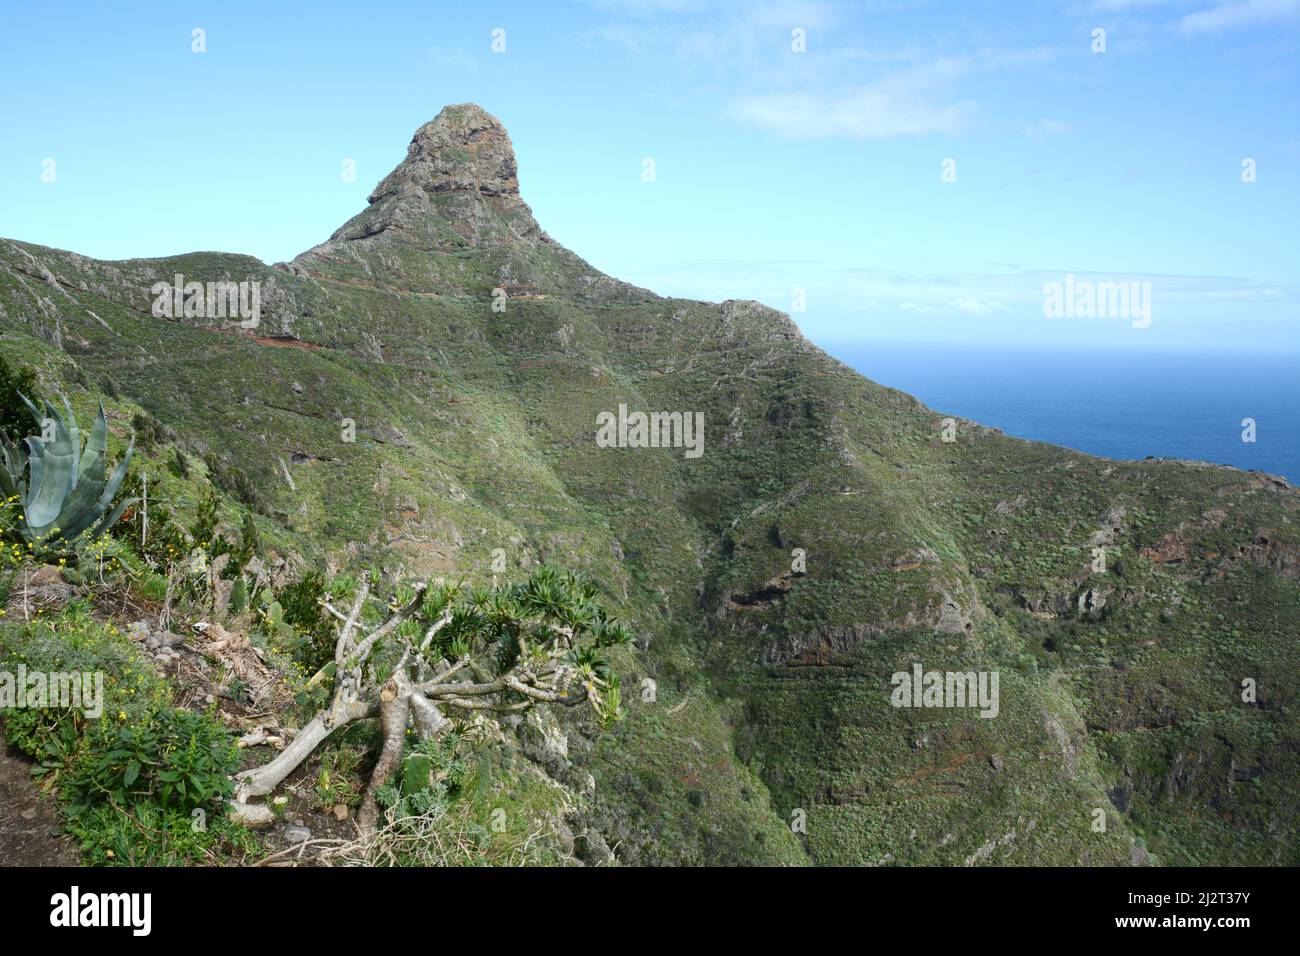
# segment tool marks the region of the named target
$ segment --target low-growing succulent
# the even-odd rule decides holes
[[[30,546],[44,550],[67,545],[86,533],[95,538],[120,518],[133,499],[113,504],[129,468],[134,449],[132,445],[110,475],[105,459],[108,430],[102,403],[90,436],[83,447],[75,417],[65,398],[66,416],[46,401],[44,413],[24,397],[24,401],[37,423],[39,433],[26,438],[26,450],[16,443],[0,442],[0,494],[19,509],[18,531]]]

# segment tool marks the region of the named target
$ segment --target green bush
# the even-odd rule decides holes
[[[130,498],[139,499],[141,503],[127,510],[120,521],[111,526],[111,535],[131,545],[149,566],[165,573],[171,565],[188,557],[192,546],[188,531],[175,516],[166,503],[168,496],[156,469],[149,469],[149,478],[145,479],[146,468],[142,467],[127,479],[124,493]],[[145,519],[145,499],[147,493],[147,537],[142,541]]]
[[[103,708],[98,718],[72,708],[13,708],[3,711],[5,738],[37,763],[33,771],[60,795],[68,831],[79,840],[88,863],[154,865],[213,861],[221,854],[248,852],[254,844],[250,832],[226,820],[219,801],[231,792],[230,776],[239,768],[234,736],[212,716],[172,706],[170,688],[118,628],[94,620],[84,606],[71,606],[55,617],[38,622],[0,624],[0,669],[14,671],[21,662],[29,671],[103,673]]]
[[[333,660],[336,637],[330,616],[321,603],[326,591],[325,576],[318,570],[310,569],[295,581],[282,589],[276,596],[276,602],[282,610],[283,622],[291,627],[294,633],[294,645],[290,650],[296,660],[311,674]]]
[[[36,393],[36,381],[34,372],[26,368],[12,368],[0,357],[0,439],[6,438],[17,443],[31,433],[32,427],[31,417],[20,397],[25,396],[33,402],[41,401]]]
[[[110,717],[87,729],[60,787],[69,832],[78,839],[87,861],[94,864],[167,865],[206,862],[251,852],[257,843],[250,832],[226,818],[221,801],[229,796],[233,786],[229,776],[239,769],[235,738],[213,716],[167,706],[150,713],[142,722],[132,723]]]
[[[62,788],[71,816],[106,801],[122,806],[140,801],[154,803],[163,809],[188,815],[193,809],[212,806],[215,799],[228,797],[233,790],[229,777],[238,769],[237,750],[233,736],[212,717],[180,708],[164,707],[148,715],[144,721],[129,723],[111,718],[97,721],[84,736],[83,744]]]
[[[252,558],[262,552],[262,546],[255,522],[250,512],[244,512],[239,540],[236,546],[231,549],[231,556],[224,575],[228,578],[233,578],[242,572]]]
[[[114,626],[95,621],[83,606],[71,606],[58,616],[40,622],[0,624],[0,669],[15,672],[21,663],[30,672],[75,672],[83,674],[103,673],[103,713],[99,719],[86,717],[82,710],[67,708],[23,708],[3,710],[5,734],[10,743],[37,763],[34,772],[53,784],[67,767],[89,725],[110,721],[135,723],[169,702],[170,694],[167,685]]]
[[[474,774],[474,768],[467,759],[470,748],[461,737],[453,733],[440,739],[420,743],[409,749],[404,758],[401,772],[398,778],[379,788],[376,793],[377,803],[391,811],[395,819],[443,811],[463,795]]]

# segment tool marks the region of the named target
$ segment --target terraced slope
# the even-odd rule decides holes
[[[589,821],[623,860],[641,863],[1300,863],[1294,790],[1300,776],[1296,699],[1300,609],[1299,494],[1277,478],[1188,462],[1111,462],[955,421],[863,378],[808,343],[788,317],[755,303],[669,300],[605,276],[545,235],[520,197],[513,150],[501,124],[476,106],[449,107],[416,134],[405,161],[378,185],[368,207],[325,242],[284,265],[216,252],[113,263],[0,239],[0,347],[77,396],[100,390],[144,409],[207,460],[221,483],[276,522],[306,552],[336,563],[381,557],[415,574],[490,578],[546,559],[589,567],[641,632],[626,723],[606,736],[571,733],[572,787],[595,789]],[[261,322],[154,316],[152,286],[180,274],[189,282],[260,282]],[[704,414],[703,455],[676,448],[598,448],[597,415],[627,409]],[[997,716],[966,707],[894,707],[892,674],[922,669],[998,674]]]

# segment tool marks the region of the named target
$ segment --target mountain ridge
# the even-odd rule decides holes
[[[104,386],[167,425],[284,534],[336,564],[383,553],[412,573],[484,576],[500,548],[514,571],[547,559],[580,565],[596,573],[642,632],[638,678],[654,681],[656,700],[631,700],[628,723],[607,736],[568,727],[571,784],[589,773],[596,793],[581,822],[628,862],[1020,863],[1245,862],[1297,862],[1288,788],[1300,765],[1294,707],[1299,495],[1254,475],[1159,462],[1111,462],[934,414],[914,398],[870,382],[809,343],[789,316],[755,302],[704,303],[655,295],[603,274],[546,236],[522,198],[509,134],[473,104],[447,108],[417,131],[405,159],[372,191],[370,204],[324,242],[276,266],[220,252],[108,263],[8,240],[0,245],[0,350],[35,354],[43,381],[80,393]],[[1004,699],[997,719],[890,705],[890,676],[918,664],[941,670],[998,670]],[[694,463],[667,449],[596,449],[596,414],[620,407],[704,413],[706,453]],[[150,286],[180,273],[196,281],[260,281],[262,313],[256,330],[202,317],[157,319],[150,310]],[[1237,682],[1267,674],[1268,708],[1234,704]],[[358,442],[340,442],[338,422],[356,421]],[[1093,571],[1094,547],[1107,549],[1107,570]],[[1101,807],[1111,824],[1096,833],[1092,811]],[[267,348],[278,337],[310,348]]]

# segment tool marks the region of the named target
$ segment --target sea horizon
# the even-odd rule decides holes
[[[1171,459],[1207,462],[1281,476],[1292,483],[1300,482],[1300,351],[1266,353],[1244,350],[1117,350],[1028,345],[986,345],[822,340],[817,345],[874,382],[909,393],[936,411],[972,420],[1019,438],[1048,443],[1115,460]],[[1244,419],[1254,421],[1254,441],[1243,441],[1249,434]]]

